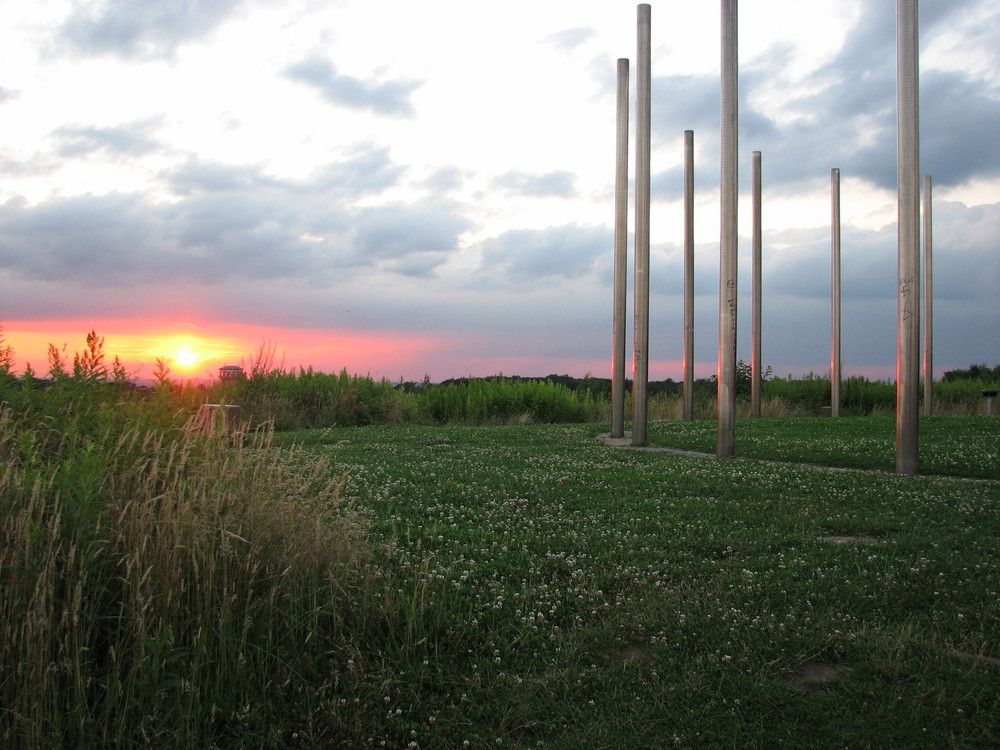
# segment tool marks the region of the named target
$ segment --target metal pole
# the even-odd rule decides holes
[[[925,416],[932,416],[933,412],[933,295],[932,252],[932,177],[926,174],[923,179],[923,269],[924,273],[923,310],[924,323],[923,332],[924,355],[923,364],[924,394],[924,407],[923,412]]]
[[[738,68],[737,45],[737,0],[722,0],[721,121],[720,248],[719,338],[717,383],[718,389],[717,457],[735,457],[735,400],[736,378],[738,193],[738,119],[737,88]]]
[[[649,4],[639,4],[637,8],[637,37],[636,168],[635,272],[635,312],[632,445],[644,445],[647,439],[647,416],[649,293],[650,178],[650,140],[651,74],[650,51],[651,8]]]
[[[920,316],[919,209],[920,188],[919,149],[918,50],[918,0],[897,0],[897,41],[898,195],[898,262],[896,472],[903,474],[917,474],[919,465],[918,448],[919,368],[920,352],[919,320]]]
[[[841,412],[841,375],[842,371],[841,356],[841,217],[840,190],[840,170],[834,167],[831,171],[831,265],[832,287],[832,315],[830,379],[831,383],[831,417],[839,417]]]
[[[626,294],[627,250],[628,172],[629,59],[621,58],[617,62],[616,160],[615,196],[613,336],[612,367],[612,418],[611,437],[624,437],[626,328],[627,305]]]
[[[692,422],[694,418],[694,166],[694,132],[687,129],[684,133],[684,396],[683,419]]]
[[[752,341],[751,372],[751,418],[761,418],[761,397],[762,381],[761,358],[761,310],[762,306],[761,291],[762,233],[761,210],[761,151],[753,151],[752,156],[752,209],[753,213],[752,268]]]

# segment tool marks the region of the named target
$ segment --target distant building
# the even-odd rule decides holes
[[[230,366],[229,365],[220,367],[219,372],[219,377],[220,381],[233,381],[245,379],[246,375],[243,368],[239,366]]]

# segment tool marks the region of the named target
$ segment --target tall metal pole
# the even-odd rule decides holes
[[[694,418],[694,165],[694,132],[687,129],[684,133],[684,391],[683,420],[692,422]]]
[[[644,445],[647,439],[647,414],[649,294],[650,176],[650,148],[651,66],[650,55],[651,5],[641,3],[637,8],[637,33],[636,176],[635,198],[636,202],[635,237],[635,312],[632,445]]]
[[[831,417],[839,417],[841,412],[841,375],[842,371],[841,358],[841,215],[840,192],[840,169],[834,168],[831,172],[831,274],[832,279],[831,346],[830,380],[831,384]]]
[[[737,85],[738,69],[737,46],[737,0],[722,0],[721,121],[721,167],[719,335],[717,384],[718,388],[717,457],[735,457],[735,408],[736,374],[738,197],[738,122]]]
[[[612,418],[611,437],[624,437],[626,328],[627,307],[626,292],[627,257],[628,169],[629,60],[621,57],[617,62],[616,160],[615,195],[613,324],[612,379]]]
[[[751,418],[761,418],[761,392],[762,388],[761,349],[762,299],[761,297],[762,273],[761,267],[762,259],[761,172],[761,151],[752,151],[752,210],[753,214],[752,265],[752,343],[751,370]]]
[[[896,472],[903,474],[917,474],[919,465],[918,434],[920,327],[919,199],[920,195],[918,71],[918,0],[897,0],[897,22],[898,236],[897,365],[896,462]]]
[[[923,179],[923,268],[924,272],[923,313],[924,322],[923,333],[923,343],[924,415],[930,417],[933,413],[933,287],[932,262],[932,177],[926,174]]]

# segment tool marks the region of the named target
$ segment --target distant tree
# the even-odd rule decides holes
[[[946,371],[943,376],[943,381],[948,382],[953,382],[963,380],[971,380],[989,382],[995,382],[1000,381],[1000,364],[991,368],[986,364],[973,364],[965,369]]]
[[[736,363],[736,393],[737,397],[750,397],[752,390],[752,366],[741,360]],[[766,382],[773,377],[773,369],[768,365],[761,374],[761,378],[762,382]],[[717,387],[717,375],[713,374],[708,380],[713,387]]]

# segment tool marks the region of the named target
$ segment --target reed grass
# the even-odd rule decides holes
[[[324,460],[273,445],[270,430],[230,435],[220,426],[208,432],[186,428],[144,427],[105,404],[92,408],[80,404],[54,416],[0,410],[0,569],[3,583],[0,595],[0,745],[10,748],[113,746],[204,747],[214,743],[239,745],[243,736],[275,742],[299,704],[310,699],[287,689],[315,671],[320,655],[344,649],[349,623],[357,619],[367,596],[367,549],[362,518],[340,495],[342,479]]]

